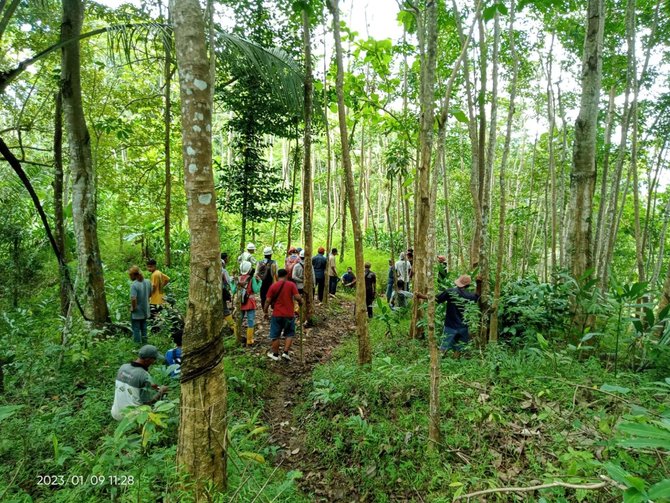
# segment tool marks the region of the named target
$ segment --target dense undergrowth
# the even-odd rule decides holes
[[[424,341],[408,340],[402,336],[404,325],[390,338],[382,321],[376,320],[370,325],[375,355],[370,369],[356,366],[355,340],[341,346],[332,362],[315,370],[310,400],[303,405],[299,418],[308,422],[308,446],[320,453],[322,469],[327,469],[331,480],[348,481],[349,491],[371,501],[451,501],[455,495],[492,487],[533,485],[557,480],[578,483],[599,481],[602,474],[615,481],[603,492],[554,488],[519,496],[519,501],[614,501],[622,499],[622,488],[628,488],[626,501],[644,501],[650,486],[668,476],[670,387],[666,381],[654,385],[646,375],[623,372],[616,378],[595,358],[580,361],[569,355],[540,350],[540,344],[517,349],[501,346],[488,348],[485,352],[471,351],[464,360],[442,359],[441,404],[442,443],[433,450],[427,450],[428,376],[429,363]],[[649,447],[632,449],[623,446],[632,439],[623,432],[643,433],[645,427],[665,440],[665,451]],[[513,494],[504,494],[499,501],[515,500]],[[641,430],[625,427],[623,423],[635,423]],[[665,421],[661,427],[648,426],[654,421]]]

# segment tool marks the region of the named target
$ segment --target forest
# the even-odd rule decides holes
[[[670,502],[670,1],[655,0],[0,0],[0,502],[117,502]]]

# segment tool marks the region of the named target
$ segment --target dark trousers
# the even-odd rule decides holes
[[[323,302],[323,298],[325,286],[325,277],[320,277],[322,278],[316,278],[317,292],[318,300]]]
[[[376,296],[372,295],[371,296],[366,294],[366,302],[368,318],[372,318],[373,316],[373,304],[375,297]]]
[[[329,293],[333,295],[335,295],[338,281],[339,278],[335,276],[331,276],[329,279]]]

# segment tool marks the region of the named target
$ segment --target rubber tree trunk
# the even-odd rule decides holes
[[[62,258],[64,263],[68,262],[66,258],[65,237],[64,214],[63,197],[64,177],[62,151],[62,96],[59,91],[55,96],[54,131],[53,143],[54,155],[54,180],[53,184],[54,196],[54,236]],[[60,275],[59,295],[60,301],[60,313],[62,317],[67,316],[70,301],[69,292],[66,275],[63,266],[59,267]]]
[[[172,61],[170,44],[164,43],[164,83],[165,87],[164,92],[164,144],[165,166],[165,195],[164,218],[164,237],[165,259],[165,267],[171,266],[171,239],[170,235],[171,223],[171,190],[172,185],[171,172],[171,79],[172,75],[171,66]],[[169,19],[169,8],[167,18]]]
[[[82,103],[80,65],[80,43],[76,42],[62,47],[61,72],[61,89],[69,149],[72,195],[72,211],[73,225],[77,248],[78,270],[86,299],[84,309],[85,314],[94,324],[99,326],[109,321],[109,315],[106,301],[104,280],[97,231],[96,175],[94,169],[91,151],[90,135],[87,127]],[[61,41],[80,37],[83,20],[83,6],[81,0],[62,0],[63,14],[61,28]]]
[[[313,270],[311,258],[313,241],[312,228],[312,184],[311,145],[313,102],[313,87],[311,41],[310,14],[307,8],[303,7],[302,13],[303,33],[303,43],[305,63],[304,92],[304,133],[303,148],[304,152],[303,175],[303,218],[304,240],[303,244],[305,257],[304,264],[304,310],[304,319],[311,322],[314,315],[314,292]]]
[[[356,277],[360,279],[356,283],[356,327],[358,339],[358,361],[360,365],[371,364],[372,356],[368,331],[364,274],[363,238],[360,224],[359,215],[356,205],[356,196],[354,190],[354,180],[349,149],[349,142],[346,119],[343,87],[344,73],[338,4],[338,0],[330,0],[328,6],[333,16],[333,29],[335,42],[337,69],[336,88],[338,104],[338,113],[342,150],[342,157],[345,174],[345,180],[354,237],[354,245],[356,269]]]
[[[509,48],[512,59],[512,76],[510,86],[510,98],[507,119],[505,140],[499,173],[500,201],[498,228],[498,238],[494,290],[488,338],[490,342],[496,342],[498,338],[498,313],[500,302],[502,271],[505,246],[506,187],[505,174],[509,155],[512,133],[512,128],[515,110],[515,102],[517,90],[518,62],[517,54],[515,49],[514,30],[515,0],[511,1],[508,37]]]
[[[221,490],[226,486],[226,408],[227,394],[223,363],[221,268],[216,200],[212,167],[212,98],[203,13],[197,0],[171,0],[177,65],[179,72],[185,193],[187,198],[188,222],[191,237],[189,294],[183,340],[184,360],[181,379],[181,407],[177,456],[177,464],[195,483],[195,500],[208,501],[206,488],[210,484]]]
[[[582,88],[579,114],[575,124],[573,155],[573,169],[570,186],[571,191],[570,208],[572,216],[568,242],[571,274],[575,278],[580,278],[593,268],[592,243],[592,229],[593,199],[596,177],[596,166],[595,162],[598,110],[602,73],[602,49],[604,21],[605,17],[604,12],[603,0],[589,0],[587,10],[587,23],[583,57]]]

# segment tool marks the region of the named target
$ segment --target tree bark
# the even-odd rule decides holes
[[[350,155],[345,109],[343,84],[344,74],[339,15],[338,0],[330,0],[328,5],[333,16],[333,29],[335,42],[337,69],[336,88],[338,104],[338,113],[342,150],[342,157],[345,174],[345,180],[354,236],[354,243],[357,281],[356,286],[356,325],[358,340],[358,361],[360,365],[371,364],[372,356],[368,331],[364,274],[364,264],[362,234],[354,190],[354,181]]]
[[[177,64],[179,72],[182,120],[182,149],[184,161],[184,179],[187,201],[189,230],[191,237],[189,296],[183,339],[184,360],[181,376],[181,403],[177,463],[195,483],[196,500],[205,501],[209,499],[207,487],[211,484],[222,491],[226,486],[226,406],[227,394],[223,363],[221,268],[216,200],[212,167],[212,95],[206,44],[204,18],[198,0],[171,0]]]
[[[598,110],[602,72],[602,47],[605,15],[604,11],[603,0],[588,0],[587,21],[583,60],[582,79],[582,89],[579,115],[575,124],[575,135],[573,151],[573,171],[571,175],[571,201],[570,206],[573,217],[571,221],[569,242],[570,270],[574,278],[583,278],[593,267],[592,244],[592,214],[596,175],[595,157]]]
[[[55,94],[54,134],[53,140],[54,158],[54,180],[53,184],[54,194],[54,236],[62,257],[63,262],[67,264],[65,241],[64,209],[63,204],[63,194],[64,178],[62,152],[62,96],[60,92]],[[70,300],[67,279],[62,266],[59,265],[60,277],[59,295],[60,301],[60,313],[62,317],[67,316]]]
[[[104,286],[104,279],[97,232],[96,178],[91,152],[90,136],[86,123],[82,102],[80,67],[80,46],[78,42],[63,46],[61,65],[61,91],[63,99],[63,109],[66,123],[69,149],[72,193],[72,211],[74,231],[77,245],[78,271],[81,278],[86,299],[84,311],[94,325],[99,326],[108,322],[109,318]],[[81,0],[62,0],[63,14],[61,28],[61,41],[80,37],[83,20],[83,6]]]
[[[164,237],[165,259],[165,267],[171,267],[171,239],[170,235],[171,219],[171,189],[172,185],[171,172],[171,80],[172,75],[171,66],[171,50],[169,44],[164,43],[164,83],[165,87],[164,92],[164,143],[165,165],[165,196],[164,219]],[[168,21],[170,17],[168,7]]]
[[[505,174],[511,144],[512,128],[515,110],[515,102],[517,90],[518,64],[518,59],[515,47],[514,23],[515,13],[515,0],[511,0],[508,36],[509,49],[512,59],[512,76],[510,86],[510,99],[507,120],[505,140],[499,173],[500,201],[498,228],[498,239],[494,291],[489,330],[489,342],[498,342],[498,311],[500,303],[501,285],[502,272],[505,244],[506,189]]]
[[[313,292],[314,288],[312,258],[312,189],[311,143],[313,102],[313,87],[311,41],[310,14],[306,7],[303,7],[302,13],[303,35],[303,41],[305,64],[304,91],[304,135],[303,148],[304,152],[303,175],[303,218],[304,240],[303,244],[305,257],[304,264],[304,310],[304,319],[311,323],[314,316],[314,297]]]

